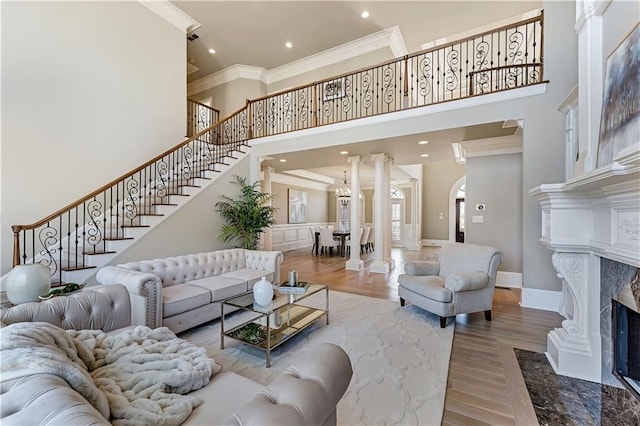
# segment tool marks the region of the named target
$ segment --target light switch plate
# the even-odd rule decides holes
[[[473,216],[472,219],[472,223],[484,223],[484,217],[482,216]]]

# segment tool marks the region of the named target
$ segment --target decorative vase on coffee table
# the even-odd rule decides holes
[[[263,276],[262,279],[254,284],[253,289],[254,300],[257,305],[264,306],[268,305],[271,303],[273,296],[273,288],[270,282],[266,280]]]
[[[38,263],[15,266],[7,275],[5,288],[7,297],[12,304],[17,305],[23,303],[34,301],[38,301],[38,296],[45,296],[50,291],[51,281],[50,271],[45,265]]]

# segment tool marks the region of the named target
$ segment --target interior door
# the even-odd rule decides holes
[[[456,242],[461,242],[462,244],[465,240],[465,198],[456,198],[456,230],[455,234],[456,238]]]

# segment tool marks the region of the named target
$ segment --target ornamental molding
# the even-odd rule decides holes
[[[360,38],[287,64],[268,70],[262,67],[256,67],[238,64],[232,66],[194,81],[188,84],[188,95],[192,95],[229,82],[241,78],[257,80],[266,84],[270,84],[353,58],[363,55],[376,50],[388,47],[395,58],[405,56],[408,52],[398,25]]]
[[[569,340],[573,349],[579,349],[590,356],[591,352],[591,347],[588,334],[588,296],[587,292],[588,278],[588,267],[587,269],[588,254],[570,253],[559,253],[557,252],[552,255],[552,261],[554,268],[558,273],[557,277],[563,280],[563,305],[561,308],[562,312],[571,313],[562,323],[562,331],[556,329],[559,334],[564,337],[563,340]]]
[[[139,3],[144,6],[182,31],[186,34],[195,30],[202,25],[167,0],[159,0],[147,1],[139,0]]]

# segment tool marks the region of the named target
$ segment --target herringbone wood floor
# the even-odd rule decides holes
[[[513,349],[514,347],[544,353],[546,346],[546,336],[549,330],[560,325],[561,316],[556,313],[523,308],[519,306],[520,290],[497,289],[494,298],[492,322],[485,321],[482,313],[459,315],[456,319],[443,420],[442,425],[538,425]],[[320,277],[332,290],[398,301],[397,290],[397,277],[403,270],[404,262],[411,260],[434,259],[439,249],[426,247],[419,252],[397,249],[392,249],[392,256],[396,262],[396,268],[387,274],[370,274],[368,266],[373,259],[372,253],[364,254],[365,269],[358,272],[344,270],[345,257],[314,256],[309,248],[285,252],[281,269],[283,277],[291,270],[298,271],[299,279],[311,281]]]

